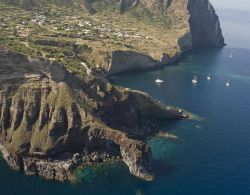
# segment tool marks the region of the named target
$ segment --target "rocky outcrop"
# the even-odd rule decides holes
[[[63,181],[74,179],[74,172],[77,167],[95,162],[104,163],[110,160],[121,158],[129,168],[130,172],[141,179],[150,180],[154,178],[150,165],[151,153],[149,146],[142,141],[155,133],[151,127],[161,120],[176,120],[186,117],[182,112],[162,105],[143,93],[120,88],[113,87],[105,78],[101,79],[93,74],[84,77],[71,75],[61,65],[41,59],[33,59],[14,52],[0,51],[0,148],[4,158],[12,168],[22,170],[29,175],[39,175],[47,179],[55,179]]]
[[[122,147],[121,150],[121,155],[123,159],[123,160],[127,165],[128,166],[131,173],[135,175],[139,178],[142,178],[147,181],[151,181],[154,180],[154,176],[150,167],[151,167],[151,152],[149,146],[145,145],[147,144],[139,143],[140,144],[136,143],[138,144],[133,145],[135,144],[128,145],[127,147]],[[133,149],[133,150],[131,149],[132,147]]]
[[[192,37],[192,48],[206,47],[220,47],[224,46],[224,38],[223,38],[219,20],[217,16],[213,7],[209,1],[210,0],[189,0],[187,8],[190,14],[189,22],[191,35]]]
[[[155,0],[144,0],[140,1],[134,0],[123,0],[121,2],[122,12],[129,11],[133,7],[139,6],[143,7],[148,11],[155,15],[163,15],[163,17],[169,17],[172,21],[174,26],[178,26],[183,25],[183,29],[186,24],[189,28],[189,31],[184,34],[180,39],[179,45],[182,51],[185,51],[197,48],[198,47],[220,47],[224,46],[224,38],[223,38],[219,20],[216,14],[214,9],[209,0],[186,0],[182,1],[178,0],[167,0],[163,1]]]
[[[110,74],[133,70],[146,70],[173,63],[177,61],[183,52],[187,52],[194,50],[207,48],[220,47],[224,46],[224,40],[218,17],[216,14],[214,9],[209,0],[186,0],[182,1],[178,0],[157,1],[159,0],[145,1],[121,1],[122,13],[130,10],[134,7],[142,6],[145,9],[155,15],[160,15],[163,17],[170,18],[174,29],[182,28],[183,32],[176,41],[179,48],[172,57],[169,58],[168,51],[158,51],[162,53],[162,59],[156,59],[147,54],[139,53],[141,52],[118,51],[112,52],[112,57],[109,69]],[[164,56],[167,55],[167,60]]]

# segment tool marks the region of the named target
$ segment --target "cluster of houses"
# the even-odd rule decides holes
[[[27,30],[26,26],[29,24],[35,24],[40,26],[44,26],[49,25],[51,30],[52,29],[56,31],[66,32],[73,38],[95,38],[100,37],[98,38],[104,39],[108,37],[111,37],[119,39],[149,39],[148,37],[139,34],[135,31],[131,31],[127,32],[119,29],[108,24],[105,24],[97,20],[91,19],[93,20],[87,20],[85,18],[78,16],[67,16],[59,17],[55,19],[47,16],[43,13],[39,13],[35,12],[27,21],[18,22],[14,30],[17,35],[23,35],[23,36],[27,34]],[[6,23],[2,22],[0,17],[0,29],[6,28]]]
[[[44,25],[45,21],[46,22],[47,17],[41,14],[35,13],[34,16],[35,17],[31,19],[31,22],[35,24],[37,24],[41,26]]]
[[[10,18],[8,17],[0,17],[0,30],[9,30],[9,27],[8,22]]]
[[[64,31],[74,32],[78,31],[78,35],[82,33],[85,37],[90,37],[96,35],[97,35],[101,38],[104,38],[112,36],[113,37],[123,39],[129,38],[136,39],[149,39],[149,37],[142,35],[139,34],[135,32],[129,32],[123,31],[117,28],[113,27],[109,25],[94,21],[84,20],[83,18],[74,16],[73,17],[67,16],[66,15],[66,20],[69,23],[65,23],[62,27],[61,25],[60,30],[66,30]]]
[[[149,39],[149,37],[145,36],[135,33],[121,32],[115,32],[112,34],[118,38],[126,38],[139,39],[146,38],[144,39]]]

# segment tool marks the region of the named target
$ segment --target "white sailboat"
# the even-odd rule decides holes
[[[211,77],[210,72],[208,76],[207,75],[207,80],[211,80]]]
[[[233,52],[231,52],[230,58],[233,58]]]
[[[195,84],[199,83],[198,82],[196,74],[192,80],[192,83]]]
[[[229,87],[230,85],[230,81],[229,79],[226,83],[226,86]]]
[[[164,81],[160,79],[156,79],[155,82],[156,83],[164,83]]]

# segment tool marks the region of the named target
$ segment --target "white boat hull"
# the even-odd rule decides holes
[[[159,79],[158,79],[154,81],[156,82],[154,83],[164,83],[164,81]]]

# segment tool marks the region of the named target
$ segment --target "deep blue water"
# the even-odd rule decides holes
[[[165,103],[184,108],[202,117],[199,121],[184,121],[176,123],[167,128],[172,129],[175,134],[179,136],[183,141],[175,143],[161,139],[155,139],[151,140],[155,160],[160,161],[159,168],[156,161],[154,167],[159,173],[155,183],[144,187],[146,194],[217,194],[250,194],[250,119],[250,50],[225,48],[221,50],[213,50],[194,55],[187,58],[177,66],[166,67],[162,70],[157,71],[140,75],[119,77],[115,78],[116,83],[120,85],[145,91]],[[161,78],[167,82],[158,87],[154,82],[155,78]],[[191,81],[194,74],[198,75],[198,85],[193,85]],[[212,76],[212,81],[206,81],[206,76],[210,72]],[[229,88],[225,86],[227,78],[232,82]],[[233,58],[228,57],[233,49]],[[161,166],[168,166],[167,170],[163,170]],[[196,127],[198,124],[201,128]]]
[[[11,171],[2,159],[0,162],[0,194],[23,194],[27,195],[74,194],[157,194],[223,194],[227,195],[250,194],[250,47],[248,38],[250,31],[247,17],[243,18],[240,22],[234,19],[244,14],[238,9],[231,8],[226,9],[219,7],[218,11],[228,46],[222,49],[208,51],[192,55],[182,60],[178,65],[166,67],[156,71],[134,75],[114,77],[113,82],[117,85],[138,89],[146,92],[165,103],[183,108],[199,116],[201,120],[189,121],[182,121],[167,125],[164,129],[169,129],[180,137],[180,141],[171,141],[160,138],[154,138],[149,141],[153,151],[153,168],[156,175],[156,181],[149,183],[141,181],[130,175],[126,167],[120,163],[106,168],[88,169],[83,173],[79,173],[80,177],[85,178],[83,182],[75,184],[49,182],[37,177],[28,177],[19,172]],[[191,81],[194,74],[198,75],[198,85],[193,85]],[[158,78],[164,80],[165,84],[157,85],[153,82]],[[210,71],[212,80],[207,82],[206,77]],[[231,82],[230,88],[224,85],[229,78]],[[234,26],[242,26],[243,32],[238,28],[234,28]],[[233,58],[229,57],[232,51]],[[231,14],[229,18],[228,9]]]

